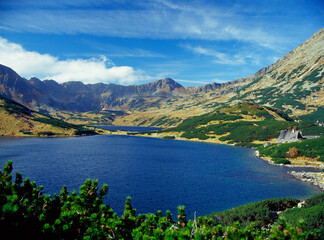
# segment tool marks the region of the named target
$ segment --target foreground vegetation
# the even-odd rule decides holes
[[[124,212],[122,216],[117,216],[109,206],[103,203],[104,198],[108,191],[108,186],[104,185],[99,189],[97,180],[87,180],[80,188],[78,195],[75,191],[69,193],[64,185],[59,195],[50,196],[42,193],[43,187],[37,187],[36,183],[31,181],[27,178],[23,181],[21,173],[16,173],[16,178],[12,182],[12,162],[9,161],[0,172],[0,204],[1,210],[0,223],[1,233],[12,238],[73,239],[262,239],[266,238],[273,239],[324,239],[324,193],[308,199],[303,208],[296,208],[298,200],[285,198],[260,201],[222,212],[209,215],[192,220],[187,220],[184,206],[179,206],[177,216],[173,216],[168,210],[164,217],[160,210],[155,214],[136,214],[136,210],[132,207],[130,196],[126,199]],[[277,221],[278,211],[282,211],[289,209],[283,213]]]

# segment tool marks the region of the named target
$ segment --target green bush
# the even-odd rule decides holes
[[[303,78],[303,81],[308,81],[314,83],[315,83],[322,79],[322,78],[324,74],[322,70],[322,68],[319,68],[315,70],[308,75]]]
[[[163,136],[163,139],[169,139],[170,140],[175,139],[175,136]]]
[[[245,226],[249,225],[252,222],[254,222],[256,227],[261,227],[273,222],[277,219],[272,217],[273,211],[282,211],[295,206],[298,204],[299,200],[295,199],[287,198],[278,198],[276,199],[270,199],[248,204],[218,213],[214,213],[208,216],[211,220],[213,225],[219,225],[217,224],[228,225],[236,221],[237,221]]]
[[[241,110],[241,114],[248,115],[248,111],[246,110]]]
[[[50,131],[46,131],[44,132],[39,132],[38,135],[40,136],[44,135],[42,136],[53,136],[56,134]]]
[[[70,128],[75,129],[79,129],[80,127],[80,126],[73,124],[65,122],[61,120],[49,117],[48,118],[42,117],[43,118],[39,117],[38,118],[34,118],[33,121],[41,122],[42,123],[49,124],[55,127],[66,128],[66,129]]]
[[[290,209],[286,211],[282,214],[282,218],[288,223],[292,224],[293,225],[297,225],[299,221],[303,220],[305,225],[306,230],[319,229],[320,231],[321,239],[323,239],[324,235],[324,206],[323,195],[320,202],[314,205],[313,204],[309,205],[305,205],[305,207],[299,208]]]
[[[305,208],[312,207],[320,203],[323,203],[324,201],[324,193],[320,193],[305,200],[304,208],[305,206]]]
[[[309,114],[298,117],[302,120],[305,121],[317,122],[315,121],[319,120],[323,120],[324,118],[324,107],[322,106],[321,106],[317,108],[318,109]]]
[[[288,160],[283,158],[273,158],[272,161],[274,161],[275,164],[290,164],[292,163]]]
[[[286,96],[282,96],[275,100],[274,101],[274,107],[277,108],[282,109],[283,107],[281,106],[286,105],[291,105],[295,108],[305,110],[306,108],[306,106],[302,103],[296,100],[295,101],[293,97]]]

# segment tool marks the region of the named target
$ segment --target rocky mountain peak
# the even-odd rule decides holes
[[[161,79],[154,82],[152,82],[152,86],[153,86],[158,90],[165,89],[163,90],[171,92],[174,91],[175,89],[179,89],[183,88],[183,89],[185,88],[174,80],[170,78],[163,78],[165,79]]]

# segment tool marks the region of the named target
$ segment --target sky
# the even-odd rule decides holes
[[[216,82],[221,83],[252,75],[260,69],[273,63],[310,37],[324,26],[324,1],[320,0],[195,0],[188,1],[166,0],[0,0],[0,63],[13,69],[21,76],[27,79],[34,77],[42,79],[53,79],[61,83],[69,81],[81,81],[86,84],[102,82],[126,85],[141,84],[164,78],[172,78],[184,86],[196,86]]]

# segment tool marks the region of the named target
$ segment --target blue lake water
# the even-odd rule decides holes
[[[192,217],[195,210],[199,216],[241,205],[246,203],[263,199],[278,197],[289,197],[302,198],[319,193],[319,189],[309,184],[297,180],[285,173],[292,168],[269,165],[264,161],[254,156],[254,151],[250,149],[222,145],[128,136],[118,136],[98,135],[94,136],[69,138],[12,138],[4,137],[0,138],[0,162],[1,168],[9,160],[13,160],[14,172],[18,171],[39,185],[44,185],[44,193],[59,193],[63,185],[67,186],[68,190],[78,190],[87,178],[98,179],[100,186],[106,182],[109,187],[109,192],[105,199],[105,203],[110,205],[119,216],[122,212],[125,200],[129,194],[132,198],[132,205],[137,209],[137,213],[145,213],[170,210],[175,215],[177,205],[185,205],[187,214]]]

